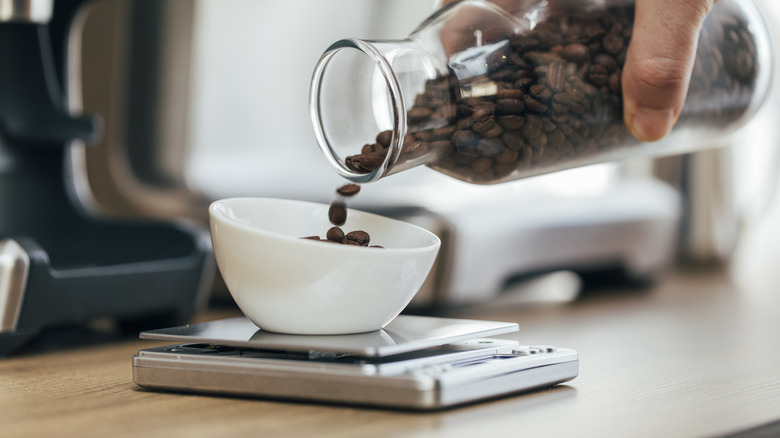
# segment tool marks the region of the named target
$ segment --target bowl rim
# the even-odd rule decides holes
[[[324,242],[307,239],[303,236],[295,237],[251,226],[237,221],[226,216],[218,209],[218,205],[236,202],[246,202],[269,201],[294,204],[305,204],[328,208],[327,204],[319,202],[282,198],[266,197],[229,197],[216,200],[210,203],[208,209],[210,222],[216,220],[233,227],[255,234],[288,242],[297,242],[307,245],[313,245],[337,251],[364,251],[371,248],[351,245],[335,245],[324,246]],[[441,241],[437,235],[430,231],[417,225],[385,216],[349,207],[350,212],[384,221],[396,222],[417,230],[431,239],[431,243],[423,246],[411,247],[383,247],[378,253],[387,251],[396,252],[425,252],[440,247]]]

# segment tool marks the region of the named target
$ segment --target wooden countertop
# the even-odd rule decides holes
[[[140,349],[165,343],[132,339],[65,342],[70,346],[54,349],[41,348],[0,361],[0,435],[4,437],[77,436],[211,437],[218,436],[416,437],[543,436],[611,437],[722,436],[780,420],[780,257],[780,234],[767,225],[749,237],[732,266],[694,270],[676,269],[648,291],[620,290],[591,294],[576,302],[563,305],[511,306],[467,310],[450,316],[519,322],[520,332],[504,336],[530,344],[548,344],[576,348],[580,354],[580,376],[560,387],[432,413],[423,413],[212,396],[161,393],[143,390],[132,383],[131,357]],[[235,311],[211,310],[199,319],[208,320],[235,315]]]

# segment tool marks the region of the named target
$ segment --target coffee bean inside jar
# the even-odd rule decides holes
[[[621,5],[591,10],[571,9],[550,13],[529,30],[507,34],[448,56],[446,72],[426,81],[423,90],[411,99],[406,112],[406,135],[397,141],[401,152],[392,156],[390,165],[400,170],[423,163],[441,172],[469,182],[489,184],[592,163],[612,150],[640,146],[624,126],[621,76],[633,28],[634,7],[631,1]],[[721,1],[712,11],[702,30],[686,103],[676,126],[708,126],[715,130],[737,123],[753,103],[758,72],[756,44],[744,18]],[[381,131],[367,144],[344,159],[344,167],[358,174],[373,172],[384,164],[393,143],[393,130]]]

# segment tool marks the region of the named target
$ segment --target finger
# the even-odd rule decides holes
[[[715,0],[636,0],[635,19],[631,43],[628,50],[622,78],[622,87],[624,96],[624,118],[626,126],[636,138],[642,141],[654,141],[663,138],[671,129],[678,118],[686,96],[695,55],[699,31]]]

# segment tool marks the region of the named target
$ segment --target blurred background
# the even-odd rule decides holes
[[[83,111],[102,115],[105,132],[97,144],[74,150],[74,162],[83,178],[79,192],[82,201],[100,214],[121,217],[187,218],[205,222],[207,204],[214,199],[237,196],[270,196],[330,202],[341,180],[328,164],[316,145],[308,113],[309,80],[318,57],[329,44],[343,37],[402,38],[435,9],[438,2],[413,0],[252,1],[248,0],[105,0],[94,3],[85,19],[81,50]],[[496,186],[471,186],[421,167],[366,186],[351,206],[400,217],[431,229],[443,238],[443,250],[434,273],[415,301],[416,307],[475,304],[501,297],[517,300],[571,300],[583,282],[626,281],[641,285],[654,281],[673,263],[726,263],[742,234],[760,219],[773,200],[778,185],[780,96],[775,80],[772,94],[754,121],[735,135],[720,140],[711,151],[689,155],[593,166]],[[541,294],[527,290],[528,279],[559,270],[576,274],[575,287]],[[780,21],[780,6],[769,0],[759,2],[772,31]]]
[[[0,356],[17,348],[42,329],[115,320],[129,332],[186,322],[208,303],[233,305],[213,262],[208,231],[207,205],[220,198],[245,196],[289,198],[330,203],[342,181],[316,145],[309,115],[308,98],[312,72],[323,50],[341,38],[402,39],[439,6],[432,0],[328,0],[99,0],[80,10],[82,0],[0,1],[0,55],[15,60],[0,67],[0,272]],[[426,228],[440,236],[443,245],[431,274],[408,309],[420,313],[479,306],[571,302],[591,290],[617,285],[623,290],[641,290],[662,278],[673,266],[728,266],[742,239],[780,208],[777,188],[780,163],[780,117],[779,66],[774,66],[773,86],[764,106],[750,123],[732,135],[714,140],[710,150],[687,155],[595,165],[493,186],[468,185],[421,166],[367,185],[349,206],[403,219]],[[773,63],[780,59],[780,2],[763,0],[759,2],[773,39]],[[19,5],[48,6],[55,12],[50,21],[36,9],[14,9]],[[100,134],[89,119],[72,115],[84,112],[100,118]]]

